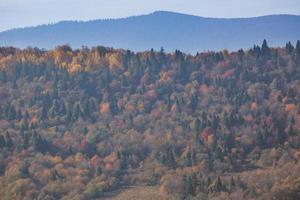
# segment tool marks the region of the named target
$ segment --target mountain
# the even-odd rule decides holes
[[[55,46],[68,43],[73,47],[90,46],[102,45],[139,51],[152,48],[157,49],[164,47],[165,50],[170,51],[177,49],[187,52],[194,53],[198,51],[209,50],[220,50],[226,48],[230,50],[236,50],[239,48],[249,48],[256,44],[260,44],[263,39],[267,39],[268,43],[273,46],[283,46],[287,40],[294,42],[300,38],[300,16],[290,15],[274,15],[250,18],[223,19],[213,18],[207,18],[171,12],[162,11],[158,11],[150,14],[119,19],[112,19],[96,20],[84,22],[70,21],[65,21],[54,24],[33,27],[21,28],[0,32],[0,46],[14,46],[23,48],[29,46],[34,46],[42,48],[54,48]]]

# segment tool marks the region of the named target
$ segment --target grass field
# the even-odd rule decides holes
[[[156,186],[132,186],[134,187],[130,187],[121,189],[115,193],[109,194],[109,196],[104,199],[108,200],[175,200],[175,198],[172,198],[162,194],[159,192],[159,188]]]

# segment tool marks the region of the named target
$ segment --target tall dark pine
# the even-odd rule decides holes
[[[296,54],[300,56],[300,41],[298,40],[296,44]]]
[[[5,133],[4,139],[5,137],[5,143],[8,148],[11,148],[13,144],[13,140],[12,140],[8,131]]]
[[[266,40],[264,39],[261,49],[263,55],[266,56],[269,54],[270,50]]]
[[[294,49],[294,46],[290,43],[292,42],[289,42],[287,43],[285,48],[287,53],[289,54],[293,53]]]
[[[12,120],[16,119],[16,113],[17,115],[16,110],[14,106],[15,105],[11,105],[9,109],[8,118],[8,120]]]
[[[6,144],[6,143],[5,139],[3,135],[0,135],[0,149],[4,148]]]

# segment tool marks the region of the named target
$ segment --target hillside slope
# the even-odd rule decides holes
[[[288,42],[285,48],[271,48],[265,40],[261,46],[257,46],[247,51],[228,52],[228,51],[200,53],[194,56],[177,51],[173,53],[158,51],[134,52],[101,47],[73,49],[65,45],[50,51],[46,51],[35,48],[22,49],[0,47],[0,200],[68,199],[89,200],[110,197],[117,199],[144,199],[144,193],[155,199],[168,195],[181,199],[206,199],[210,200],[235,199],[259,199],[289,200],[300,199],[300,61],[300,40],[295,46]],[[130,188],[130,186],[148,186],[140,188]]]

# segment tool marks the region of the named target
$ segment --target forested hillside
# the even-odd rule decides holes
[[[180,199],[274,199],[279,200],[300,199],[300,41],[295,44],[288,43],[284,48],[270,48],[265,40],[261,46],[255,46],[249,50],[233,52],[224,51],[198,53],[194,56],[177,51],[170,53],[151,51],[136,53],[126,50],[119,50],[102,47],[73,49],[66,45],[47,51],[35,48],[20,49],[9,47],[0,47],[0,200],[18,199],[77,200],[100,199],[110,192],[123,186],[138,185],[148,185],[159,186],[160,193]]]

